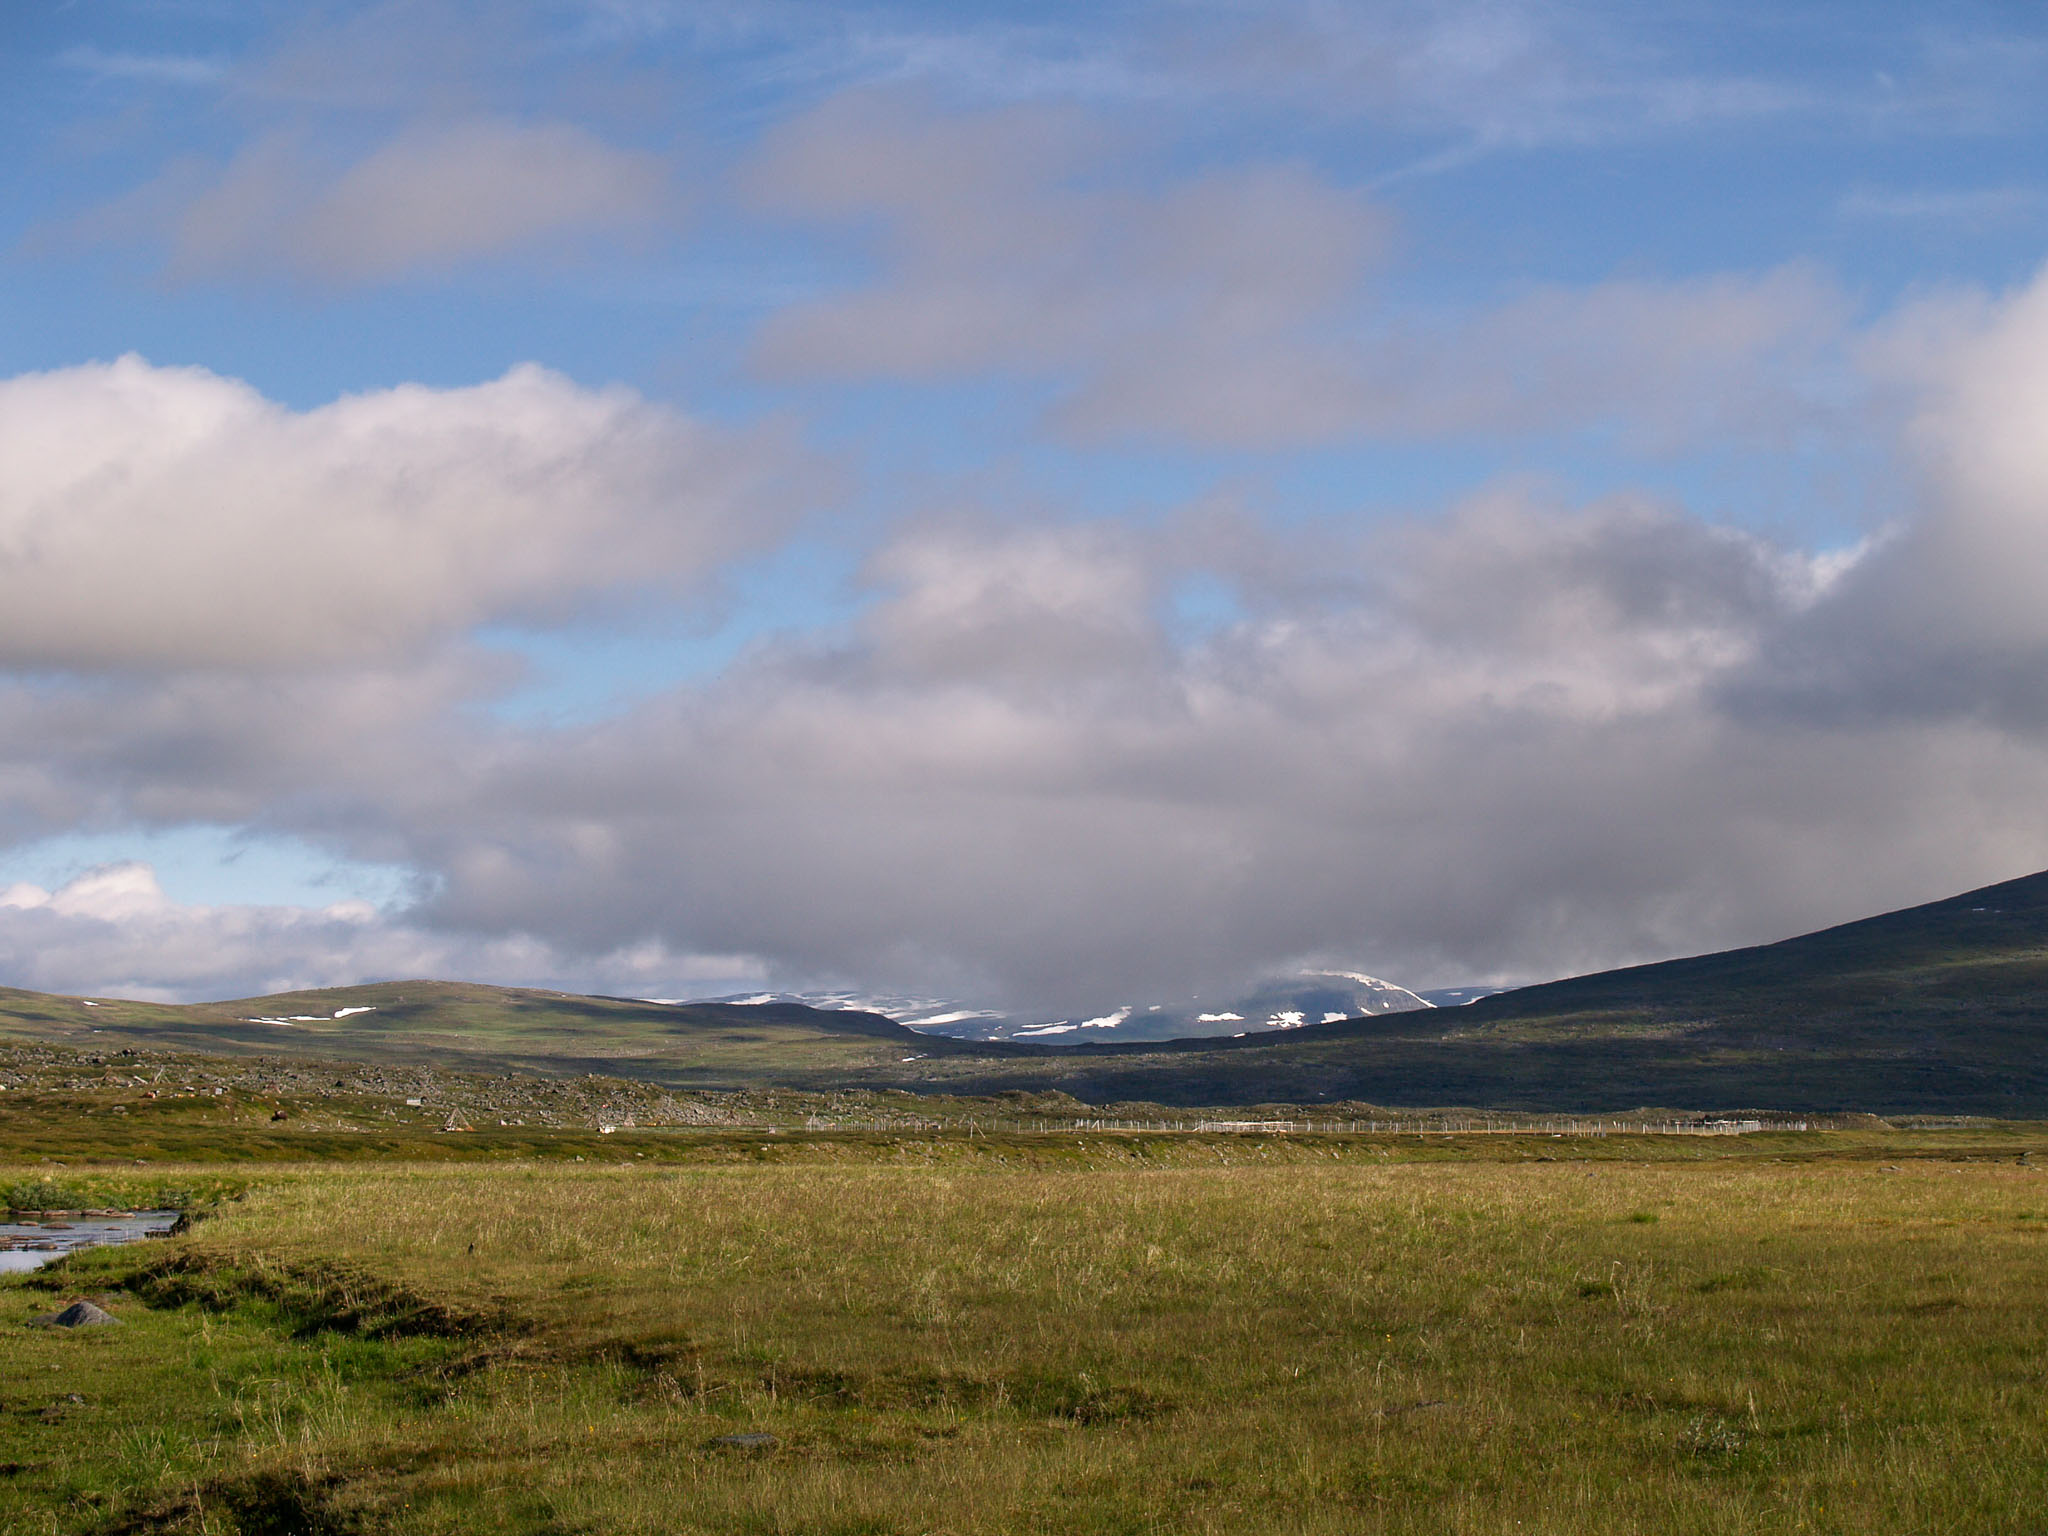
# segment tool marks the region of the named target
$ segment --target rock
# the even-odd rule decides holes
[[[766,1432],[745,1432],[717,1437],[710,1443],[716,1447],[738,1449],[773,1449],[779,1442],[777,1436]]]
[[[119,1324],[121,1320],[88,1300],[79,1300],[58,1312],[34,1319],[30,1326],[72,1328]]]

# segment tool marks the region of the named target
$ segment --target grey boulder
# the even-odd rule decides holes
[[[121,1320],[88,1300],[79,1300],[59,1311],[33,1320],[30,1326],[47,1327],[74,1328],[114,1324],[119,1324]]]

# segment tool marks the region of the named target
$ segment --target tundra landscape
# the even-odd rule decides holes
[[[181,1207],[200,1220],[170,1239],[93,1249],[9,1283],[0,1507],[17,1529],[144,1531],[1434,1531],[2025,1530],[2047,1495],[2048,1133],[2034,1125],[1857,1126],[1741,1136],[983,1132],[956,1122],[897,1132],[803,1130],[765,1107],[746,1128],[392,1137],[343,1161],[267,1131],[219,1129],[207,1160],[137,1167],[90,1156],[15,1165],[9,1199],[30,1206]],[[87,1329],[23,1328],[74,1299],[92,1299],[120,1321]]]
[[[172,1235],[79,1249],[9,1279],[0,1508],[21,1530],[671,1532],[2026,1530],[2048,1488],[2048,1122],[1929,1110],[1883,1118],[1832,1101],[1842,1043],[1811,1039],[1774,1070],[1778,1110],[1083,1102],[1053,1085],[1108,1045],[926,1058],[1037,1081],[984,1096],[886,1072],[911,1033],[872,1016],[774,1006],[690,1009],[407,983],[190,1010],[12,995],[0,1146],[15,1253],[49,1251],[91,1211],[177,1212]],[[1486,1012],[1586,1045],[1586,1009],[1627,1004],[1630,1019],[1757,993],[1893,999],[1882,1043],[1909,1027],[1951,1092],[1967,1081],[1923,1034],[2007,1045],[2020,1083],[2048,1026],[2026,967],[2048,966],[2048,881],[2033,879],[1776,947],[1501,995]],[[1335,1027],[1220,1052],[1407,1059],[1402,1039]],[[593,1035],[549,1076],[506,1068],[579,1012]],[[334,1026],[286,1055],[247,1022],[293,1015]],[[2014,979],[2000,1002],[1959,999],[1954,976],[1991,965]],[[411,1050],[386,1049],[357,1022],[404,1005]],[[113,1319],[70,1328],[48,1321],[82,1301]],[[1163,1084],[1207,1085],[1229,1066],[1208,1062]],[[1656,1050],[1689,1061],[1683,1034],[1651,1031]],[[1596,1036],[1638,1061],[1640,1029]],[[631,1076],[586,1070],[602,1045]],[[372,1061],[318,1055],[348,1042]]]
[[[1992,0],[1118,0],[6,0],[0,47],[0,1536],[1351,1536],[2042,1536],[2048,1443],[2048,12]]]

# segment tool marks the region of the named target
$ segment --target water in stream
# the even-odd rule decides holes
[[[175,1226],[180,1213],[167,1210],[82,1214],[50,1213],[37,1217],[0,1223],[0,1273],[31,1270],[73,1250],[91,1246],[126,1243],[168,1233]]]

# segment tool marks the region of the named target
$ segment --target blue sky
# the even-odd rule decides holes
[[[2048,238],[2048,22],[2011,5],[1186,4],[1050,7],[635,3],[24,3],[0,27],[0,607],[0,958],[19,984],[181,997],[421,971],[672,994],[732,984],[864,985],[1050,1008],[1093,1007],[1327,963],[1427,986],[1530,977],[1772,935],[2048,864],[2029,580],[2042,573],[2033,336]]]

